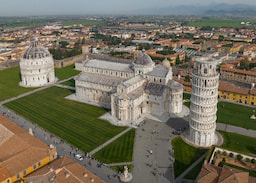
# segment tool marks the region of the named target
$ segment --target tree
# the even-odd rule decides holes
[[[224,40],[224,36],[223,35],[219,35],[218,41],[220,42]]]
[[[185,81],[186,82],[190,82],[190,77],[191,76],[187,75],[186,74],[184,82]]]
[[[239,154],[236,156],[236,157],[238,161],[241,161],[243,158],[243,156]]]
[[[231,153],[230,152],[229,157],[233,158],[235,156],[233,155],[235,154]]]
[[[189,60],[188,56],[187,55],[186,53],[185,58],[185,62],[188,62]]]
[[[222,155],[227,156],[227,152],[225,151],[223,151]]]
[[[248,70],[249,70],[249,65],[250,63],[248,59],[246,58],[240,61],[240,67],[238,68],[245,70],[243,69]]]
[[[182,64],[181,63],[179,56],[179,54],[176,58],[176,63],[175,61],[176,65]]]

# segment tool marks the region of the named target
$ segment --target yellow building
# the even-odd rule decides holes
[[[218,96],[219,99],[223,99],[235,102],[252,105],[256,105],[256,90],[255,88],[249,89],[237,87],[236,86],[232,84],[227,82],[219,81]],[[184,91],[189,92],[191,91],[191,83],[185,82],[181,80],[173,79],[176,81],[184,85]]]
[[[53,160],[57,158],[57,153],[55,147],[50,147],[35,137],[31,135],[26,131],[2,115],[0,115],[0,161],[0,183],[11,183],[15,182],[19,180],[23,180],[23,177],[31,173],[47,164]]]

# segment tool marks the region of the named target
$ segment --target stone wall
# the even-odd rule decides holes
[[[0,70],[7,69],[8,68],[15,67],[19,65],[19,60],[14,60],[16,61],[8,61],[0,62]]]
[[[86,59],[86,55],[85,54],[81,54],[79,55],[78,55],[71,57],[60,60],[54,60],[54,67],[57,68],[62,68],[73,64],[78,61]]]

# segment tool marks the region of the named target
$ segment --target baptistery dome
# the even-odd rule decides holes
[[[29,59],[42,58],[49,57],[50,55],[49,51],[45,48],[41,46],[37,38],[32,38],[31,40],[30,47],[27,49],[26,50],[23,55],[23,59]]]
[[[31,41],[29,48],[26,49],[21,59],[20,60],[20,65],[21,77],[22,81],[20,83],[21,86],[28,87],[36,87],[43,86],[47,84],[54,83],[55,79],[54,68],[54,61],[51,55],[47,49],[41,46],[37,38],[32,38]]]

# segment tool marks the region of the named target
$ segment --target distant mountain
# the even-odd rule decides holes
[[[201,5],[191,5],[175,6],[171,6],[159,8],[156,8],[144,9],[138,11],[142,14],[149,14],[170,15],[204,15],[223,16],[227,15],[236,16],[256,16],[256,6],[243,4],[232,4],[221,3],[217,4],[212,4],[205,6]]]

